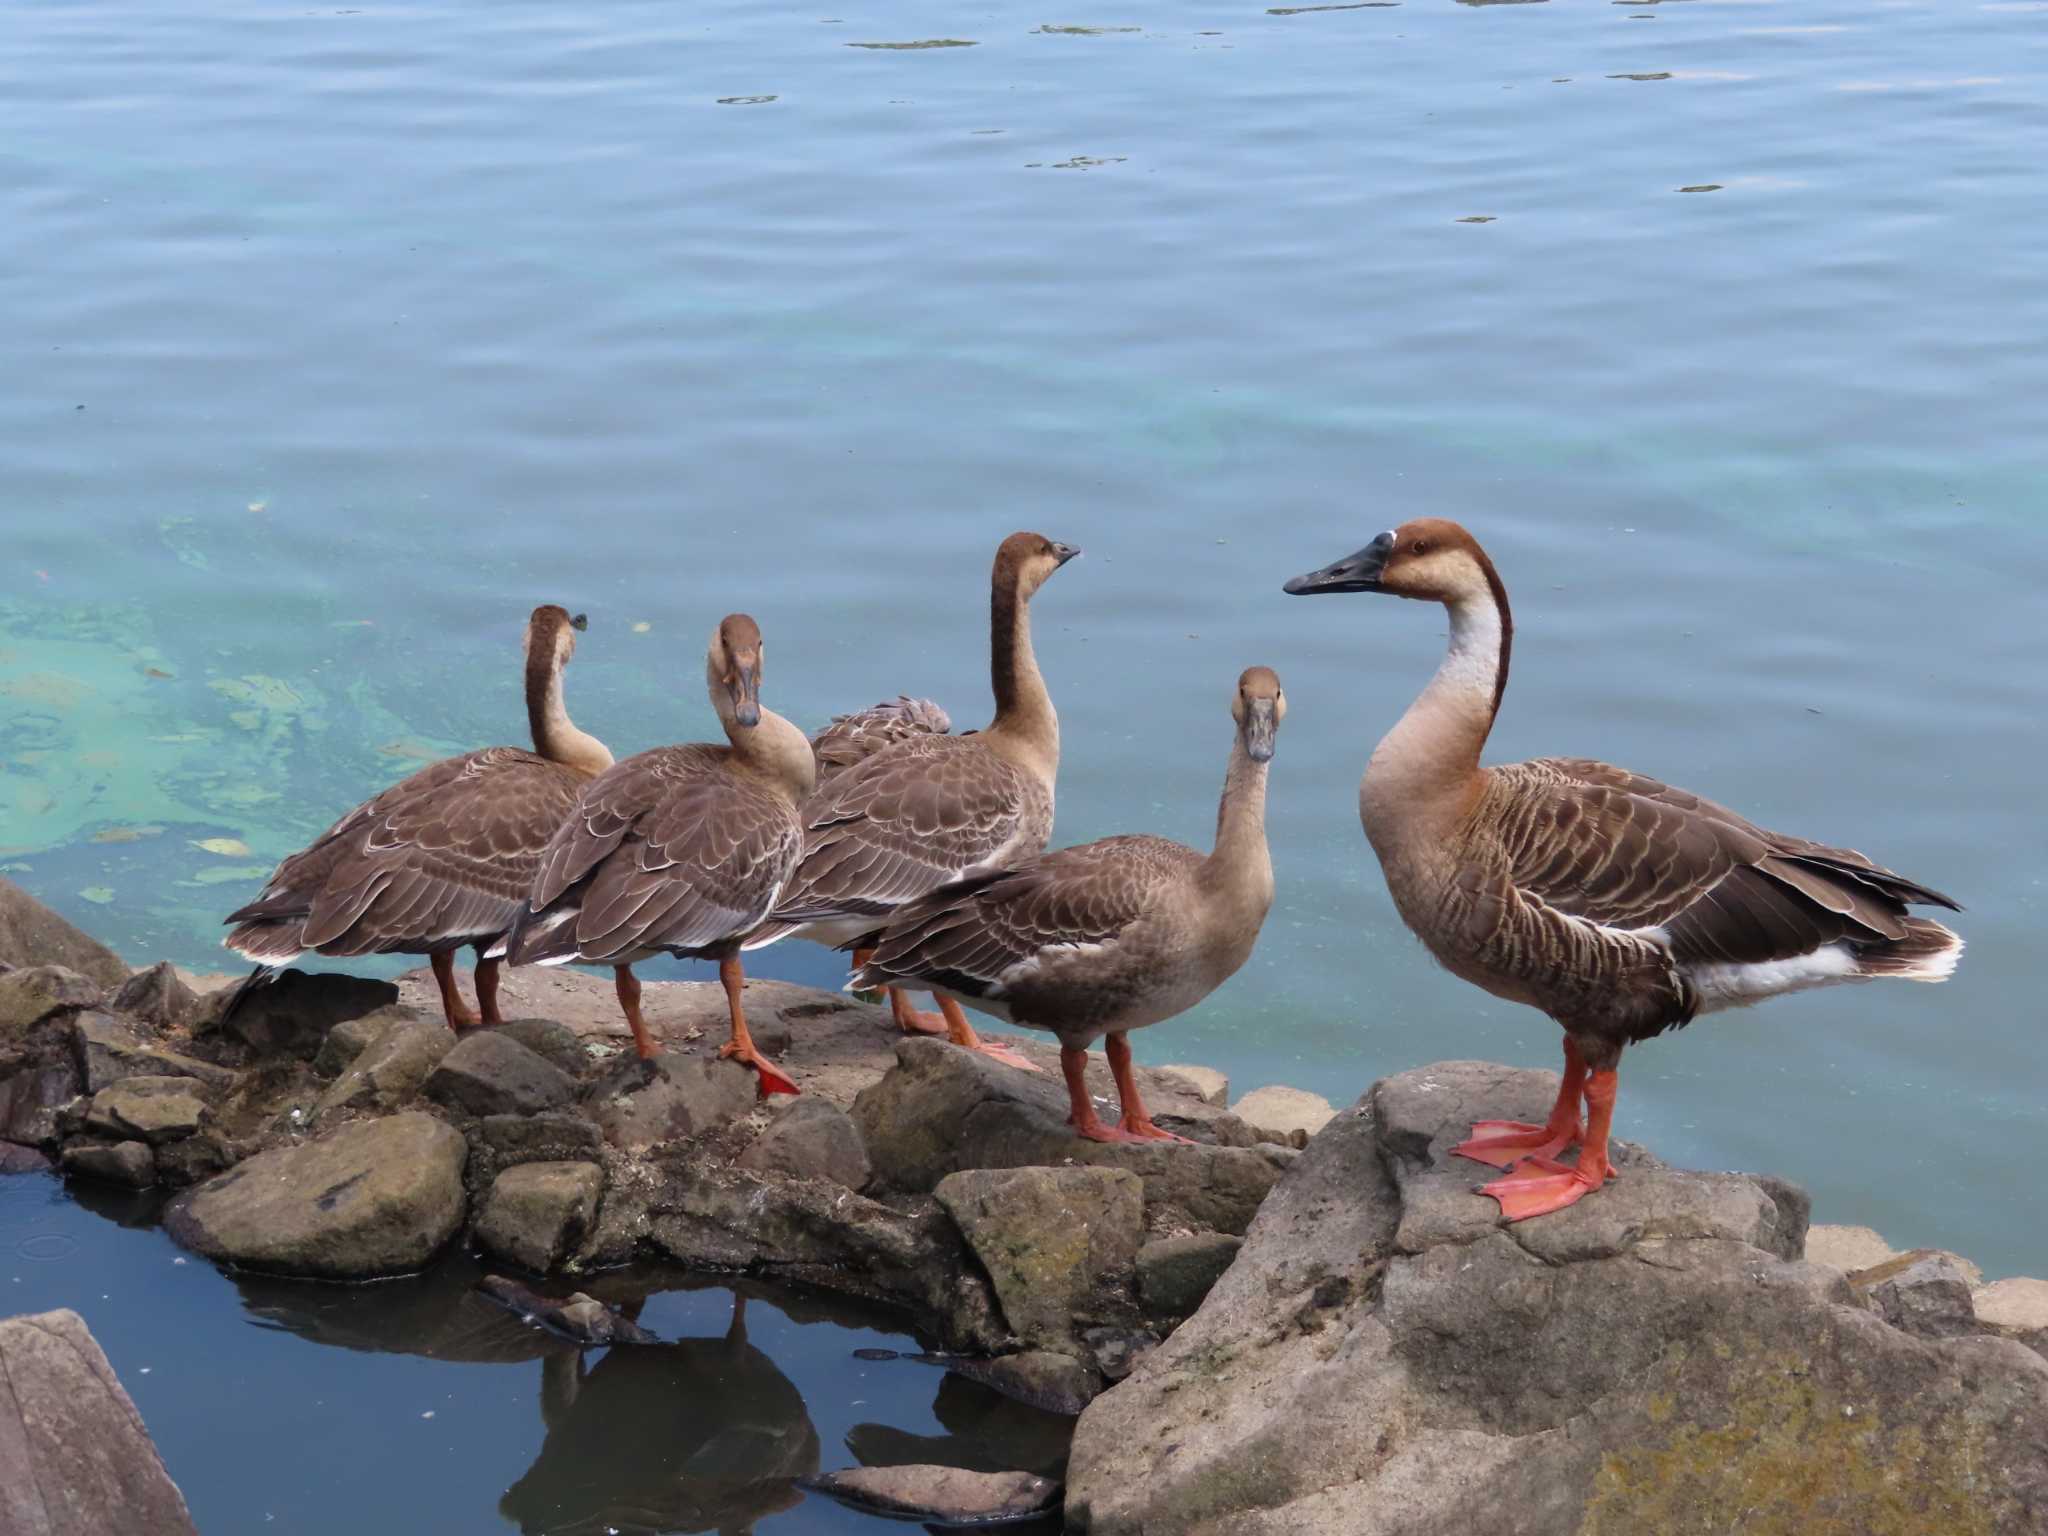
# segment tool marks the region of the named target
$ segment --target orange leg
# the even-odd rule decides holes
[[[1530,1156],[1554,1158],[1582,1139],[1580,1103],[1586,1077],[1585,1064],[1570,1036],[1564,1038],[1565,1069],[1559,1093],[1545,1125],[1511,1121],[1475,1121],[1471,1138],[1452,1149],[1454,1154],[1507,1170]]]
[[[1004,1045],[982,1041],[972,1028],[961,1005],[951,997],[935,994],[943,1013],[950,1042],[985,1055],[1004,1064],[1026,1071],[1042,1070],[1017,1051]]]
[[[454,955],[452,951],[439,951],[431,954],[431,967],[440,991],[446,1021],[451,1029],[458,1032],[475,1026],[478,1021],[461,996],[454,978]]]
[[[498,994],[501,960],[479,956],[474,977],[483,1026],[487,1028],[496,1028],[504,1022],[499,1009]]]
[[[920,1012],[911,1004],[908,993],[902,988],[892,987],[887,989],[893,1018],[900,1029],[907,1034],[941,1035],[949,1033],[946,1022],[937,1015]]]
[[[1118,1089],[1122,1112],[1120,1124],[1123,1130],[1138,1139],[1155,1140],[1192,1144],[1191,1139],[1168,1132],[1156,1125],[1144,1110],[1132,1068],[1132,1059],[1126,1033],[1113,1031],[1105,1039],[1105,1053]]]
[[[1532,1157],[1514,1174],[1480,1187],[1482,1192],[1498,1200],[1505,1220],[1518,1221],[1567,1207],[1602,1185],[1611,1173],[1607,1146],[1617,1088],[1617,1074],[1612,1068],[1588,1073],[1583,1090],[1589,1116],[1577,1166],[1566,1166],[1549,1157]]]
[[[641,985],[628,966],[615,966],[615,986],[619,1005],[632,1033],[638,1055],[644,1061],[652,1061],[657,1054],[657,1047],[642,1016],[640,1005],[642,993]]]
[[[721,1059],[731,1058],[754,1069],[759,1080],[759,1091],[762,1098],[778,1093],[794,1095],[800,1091],[796,1083],[757,1050],[752,1042],[744,1017],[741,996],[744,983],[742,964],[735,954],[720,962],[720,979],[728,999],[731,1023],[731,1037],[717,1052]]]
[[[1063,1044],[1061,1048],[1061,1067],[1070,1098],[1069,1123],[1083,1139],[1110,1143],[1141,1142],[1148,1138],[1116,1126],[1107,1125],[1098,1117],[1085,1083],[1087,1052],[1082,1048]]]

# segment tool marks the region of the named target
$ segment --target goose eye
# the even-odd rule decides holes
[[[1430,547],[1427,539],[1419,538],[1411,542],[1411,555],[1418,556],[1426,554]]]

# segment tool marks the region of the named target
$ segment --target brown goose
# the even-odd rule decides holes
[[[921,985],[1010,1023],[1050,1031],[1058,1037],[1071,1106],[1069,1121],[1083,1138],[1101,1141],[1184,1140],[1158,1128],[1145,1113],[1131,1069],[1127,1031],[1175,1016],[1201,1001],[1239,969],[1251,952],[1275,891],[1264,825],[1267,772],[1286,701],[1276,674],[1255,666],[1242,673],[1231,703],[1236,730],[1220,806],[1214,850],[1206,857],[1178,843],[1146,835],[1110,837],[947,887],[897,911],[852,985]],[[1117,1128],[1100,1122],[1084,1084],[1086,1046],[1103,1035],[1123,1114]]]
[[[283,860],[257,899],[231,914],[225,946],[265,966],[280,966],[308,951],[330,956],[394,953],[429,954],[449,1025],[459,1030],[477,1023],[454,983],[453,955],[465,945],[477,950],[476,986],[483,1024],[500,1024],[496,993],[499,961],[484,955],[517,921],[546,843],[586,782],[613,763],[608,749],[572,724],[563,703],[562,674],[588,621],[555,605],[534,609],[525,636],[525,689],[533,751],[497,746],[434,763],[351,811],[306,849]]]
[[[629,757],[588,783],[547,844],[507,951],[512,964],[595,964],[613,966],[619,1001],[643,1061],[657,1052],[639,1009],[640,989],[630,965],[661,953],[717,960],[730,1008],[731,1036],[719,1052],[754,1068],[764,1093],[797,1093],[797,1086],[754,1048],[743,1014],[740,940],[765,918],[795,866],[803,844],[797,807],[815,784],[810,743],[794,725],[759,705],[763,647],[754,619],[735,613],[722,620],[707,652],[706,684],[730,745],[691,744],[658,748]]]
[[[991,579],[991,674],[997,714],[988,729],[961,736],[917,732],[834,773],[804,807],[805,839],[801,863],[768,923],[746,941],[751,950],[792,933],[836,947],[856,946],[856,964],[865,959],[864,936],[879,928],[897,908],[944,885],[1011,865],[1042,852],[1051,832],[1059,748],[1058,720],[1032,652],[1029,601],[1051,574],[1080,551],[1032,532],[1018,532],[1005,539],[996,552]],[[958,1004],[941,996],[944,1023],[916,1012],[901,989],[891,988],[892,1013],[905,1032],[946,1033],[953,1042],[1029,1069],[1031,1064],[1013,1050],[979,1041]]]
[[[933,700],[899,695],[897,700],[879,703],[865,710],[834,716],[827,726],[812,735],[811,744],[820,791],[838,773],[910,738],[949,734],[952,726],[947,712]]]
[[[1909,905],[1957,906],[1949,898],[1874,864],[1862,854],[1768,831],[1705,799],[1602,762],[1564,757],[1482,768],[1479,761],[1507,680],[1513,626],[1505,588],[1490,561],[1466,529],[1444,519],[1420,519],[1383,534],[1352,556],[1286,583],[1288,593],[1380,592],[1441,603],[1450,611],[1449,652],[1429,685],[1373,752],[1360,787],[1360,814],[1401,917],[1449,971],[1499,997],[1541,1008],[1564,1028],[1565,1080],[1546,1126],[1483,1121],[1457,1152],[1501,1168],[1530,1165],[1485,1187],[1511,1221],[1563,1208],[1599,1186],[1610,1173],[1607,1145],[1623,1048],[1708,1013],[1811,987],[1881,977],[1938,983],[1951,975],[1964,945],[1945,925],[1908,915]],[[1556,1154],[1580,1143],[1577,1166],[1559,1164]]]

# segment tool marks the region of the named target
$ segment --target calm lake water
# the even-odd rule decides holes
[[[569,684],[575,716],[621,752],[711,732],[699,657],[717,616],[744,606],[771,639],[770,703],[806,725],[905,689],[985,720],[985,568],[998,537],[1023,525],[1086,547],[1039,600],[1039,650],[1064,722],[1058,842],[1135,829],[1206,840],[1228,740],[1227,689],[1246,663],[1274,664],[1290,689],[1270,814],[1281,893],[1254,962],[1200,1011],[1141,1037],[1138,1052],[1352,1098],[1380,1073],[1448,1056],[1555,1064],[1556,1030],[1436,973],[1396,920],[1354,814],[1363,757],[1434,665],[1441,617],[1413,605],[1283,599],[1278,584],[1410,514],[1455,515],[1487,541],[1515,597],[1520,640],[1495,754],[1592,753],[1686,785],[1788,830],[1854,845],[1960,898],[1970,951],[1951,986],[1835,990],[1715,1019],[1629,1054],[1618,1129],[1687,1164],[1772,1169],[1807,1184],[1823,1217],[1970,1253],[1992,1274],[2048,1269],[2032,1172],[2048,1155],[2039,989],[2048,525],[2048,290],[2040,271],[2048,20],[2041,4],[1788,0],[1267,8],[1240,0],[1081,8],[474,3],[326,7],[85,1],[10,7],[0,57],[0,504],[10,557],[0,572],[0,866],[131,956],[217,965],[217,918],[334,814],[433,755],[521,736],[516,647],[525,612],[548,599],[592,614]],[[757,956],[758,973],[830,982],[833,957],[793,944]]]

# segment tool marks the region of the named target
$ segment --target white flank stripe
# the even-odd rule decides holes
[[[1777,995],[1860,978],[1857,960],[1847,945],[1829,944],[1804,955],[1769,962],[1704,964],[1687,967],[1685,973],[1700,998],[1699,1014],[1752,1004]]]

